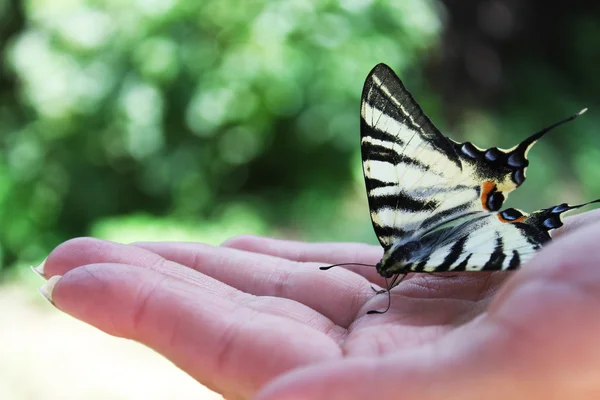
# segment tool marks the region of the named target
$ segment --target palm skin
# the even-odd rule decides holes
[[[434,399],[600,399],[600,247],[596,238],[600,236],[599,211],[571,218],[564,233],[517,273],[464,273],[448,277],[415,274],[392,291],[391,309],[384,315],[365,315],[369,310],[386,308],[388,296],[375,294],[370,285],[383,283],[372,268],[361,267],[320,271],[319,266],[342,262],[376,263],[382,254],[379,247],[354,244],[308,244],[253,237],[237,237],[218,247],[189,243],[141,243],[126,245],[86,238],[65,242],[49,255],[44,268],[46,276],[63,275],[53,291],[53,302],[60,309],[111,334],[136,340],[157,350],[202,383],[223,394],[228,399]]]

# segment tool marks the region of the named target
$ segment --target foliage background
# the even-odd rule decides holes
[[[573,202],[600,197],[600,106],[600,74],[596,73],[600,54],[600,4],[572,0],[566,8],[561,3],[503,0],[470,1],[286,0],[25,0],[0,0],[0,267],[41,259],[57,244],[74,236],[89,235],[116,240],[198,240],[215,244],[234,234],[251,233],[314,240],[357,240],[375,242],[368,216],[359,157],[358,107],[363,80],[374,65],[384,61],[395,69],[440,129],[460,140],[470,140],[481,146],[510,147],[532,132],[588,106],[590,110],[585,116],[555,132],[532,150],[527,182],[508,203],[528,211],[563,201]]]

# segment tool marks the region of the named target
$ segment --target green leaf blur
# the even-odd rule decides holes
[[[443,55],[445,48],[444,28],[454,27],[441,3],[420,0],[390,1],[364,0],[134,0],[31,0],[22,2],[0,2],[2,68],[0,76],[0,264],[6,267],[20,261],[39,261],[58,243],[83,234],[126,242],[138,240],[196,240],[216,244],[233,235],[249,233],[313,240],[357,240],[375,242],[369,220],[360,164],[358,110],[363,80],[374,65],[384,61],[396,70],[440,128],[453,129],[456,138],[473,140],[477,145],[507,147],[536,130],[589,105],[591,111],[532,150],[528,181],[509,204],[528,210],[562,201],[575,201],[600,195],[600,141],[596,133],[600,120],[600,109],[589,102],[600,94],[600,82],[585,44],[600,39],[597,20],[584,16],[564,22],[572,40],[565,74],[535,55],[512,56],[501,72],[511,92],[486,105],[464,95],[443,94]],[[477,68],[486,51],[474,64],[485,80],[495,70],[487,64]]]

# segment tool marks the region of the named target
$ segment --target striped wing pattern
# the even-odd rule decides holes
[[[374,68],[366,79],[361,102],[361,148],[364,174],[372,222],[377,236],[386,253],[377,267],[380,274],[387,277],[409,272],[504,270],[514,269],[533,256],[536,250],[550,239],[548,231],[562,225],[559,214],[577,207],[564,204],[527,215],[515,209],[500,210],[507,195],[523,183],[528,165],[527,154],[532,145],[551,129],[582,114],[585,110],[536,133],[510,149],[482,149],[469,142],[459,143],[443,135],[424,113],[393,71],[383,63]]]
[[[551,240],[550,231],[563,226],[561,214],[597,201],[593,202],[572,206],[565,203],[528,214],[513,208],[472,220],[453,228],[442,229],[425,238],[422,248],[412,254],[412,264],[407,268],[412,272],[480,271],[510,270],[515,269],[533,257],[537,250]]]
[[[516,209],[508,209],[500,213],[495,213],[466,222],[463,226],[449,228],[447,232],[441,230],[433,234],[421,251],[414,254],[415,260],[409,269],[413,272],[480,271],[507,270],[516,269],[524,262],[530,259],[541,246],[552,239],[548,232],[563,225],[559,214],[572,208],[564,204],[567,208],[554,207],[528,215]],[[507,223],[503,215],[507,214],[513,216],[518,215],[519,222]],[[552,212],[556,209],[561,212]]]
[[[395,242],[404,238],[409,238],[422,227],[438,223],[444,211],[449,219],[471,211],[469,205],[479,197],[476,183],[458,185],[463,170],[463,166],[450,141],[441,134],[424,114],[393,72],[383,65],[379,65],[369,75],[363,92],[361,108],[361,147],[365,180],[374,229],[383,247],[388,248]]]

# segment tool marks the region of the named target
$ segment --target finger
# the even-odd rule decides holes
[[[336,325],[346,327],[350,325],[366,300],[372,296],[367,282],[359,276],[348,271],[341,270],[334,274],[326,274],[319,270],[317,264],[305,264],[295,265],[291,262],[275,257],[243,252],[238,250],[191,243],[161,243],[133,245],[126,245],[90,238],[82,238],[68,241],[56,248],[48,257],[45,264],[45,272],[48,276],[64,275],[66,271],[86,264],[105,263],[126,264],[143,268],[152,269],[203,288],[209,288],[224,297],[237,296],[242,302],[248,300],[238,295],[238,290],[251,295],[266,297],[271,301],[261,300],[264,312],[277,312],[271,308],[276,299],[289,299],[308,307],[325,317]],[[312,323],[323,325],[323,319],[310,315],[292,313],[290,318],[304,318]]]
[[[153,252],[168,260],[190,267],[229,285],[257,296],[270,296],[290,299],[304,304],[325,316],[338,325],[347,328],[355,319],[365,302],[370,299],[373,295],[368,283],[364,278],[351,272],[342,270],[329,273],[319,270],[320,263],[299,263],[268,255],[253,253],[231,248],[215,247],[196,243],[174,242],[143,242],[135,245]]]
[[[53,250],[44,262],[44,275],[48,277],[56,275],[65,275],[68,271],[87,264],[105,263],[124,264],[155,270],[163,274],[200,286],[208,286],[215,285],[224,290],[223,295],[229,295],[233,289],[227,288],[210,278],[203,276],[195,271],[172,262],[168,262],[157,254],[137,247],[93,238],[84,237],[70,240],[63,243]]]
[[[285,277],[276,279],[274,283],[280,285],[287,281],[290,288],[273,288],[273,282],[263,281],[269,288],[250,291],[254,294],[286,297],[300,301],[324,315],[339,326],[347,328],[361,315],[370,310],[386,308],[388,300],[387,296],[377,296],[363,279],[348,271],[342,269],[326,273],[315,268],[306,271],[304,267],[313,263],[303,263],[299,266],[280,258],[253,253],[249,253],[235,249],[226,249],[191,243],[182,243],[146,242],[138,245],[176,263],[187,265],[217,279],[238,288],[264,273],[271,279],[284,272]],[[473,307],[476,301],[489,296],[504,278],[506,274],[498,273],[490,275],[478,273],[465,273],[459,277],[452,278],[410,275],[406,280],[407,284],[398,288],[392,296],[393,309],[384,320],[397,318],[397,314],[403,318],[412,313],[409,298],[428,298],[470,300],[467,302],[451,302],[454,306],[471,308],[475,314],[477,309]],[[233,274],[224,269],[216,254],[226,252],[225,258],[233,264],[232,270],[239,271]],[[298,290],[297,294],[288,292]]]
[[[580,269],[595,263],[597,257],[600,264],[600,248],[597,244],[597,239],[600,234],[600,224],[584,224],[580,228],[559,237],[541,250],[519,273],[514,275],[512,279],[509,279],[500,291],[492,305],[499,304],[515,290],[521,286],[540,279],[568,280],[587,279],[587,275],[582,275]]]
[[[102,263],[125,264],[132,266],[156,271],[167,276],[187,282],[221,297],[255,309],[256,311],[289,318],[299,322],[306,323],[318,330],[331,332],[332,337],[341,338],[345,332],[334,329],[330,320],[317,313],[313,310],[300,304],[288,302],[284,299],[264,298],[257,298],[206,275],[187,267],[165,259],[154,253],[138,247],[90,238],[77,238],[64,243],[59,246],[50,254],[45,263],[45,274],[49,277],[56,275],[64,275],[69,271],[84,265]]]
[[[52,299],[57,307],[71,315],[89,323],[110,334],[136,340],[158,351],[202,383],[222,393],[248,398],[264,383],[285,371],[299,366],[341,356],[339,348],[330,337],[305,325],[275,316],[263,314],[191,284],[154,271],[122,264],[95,264],[77,268],[66,273],[57,283],[52,294]]]
[[[307,263],[296,266],[288,261],[280,258],[253,253],[249,253],[235,249],[224,249],[193,243],[180,243],[149,242],[136,244],[146,249],[150,250],[169,260],[191,267],[235,287],[240,288],[254,277],[262,276],[256,272],[262,270],[270,278],[282,273],[286,274],[285,279],[276,279],[275,284],[280,285],[288,280],[291,287],[300,291],[300,297],[286,294],[288,289],[272,289],[272,283],[267,284],[274,292],[250,290],[252,294],[279,296],[301,300],[342,327],[348,327],[357,317],[372,309],[384,309],[388,301],[387,296],[378,296],[366,286],[364,280],[342,269],[333,271],[320,271],[315,268],[305,272],[304,266],[313,264]],[[403,310],[410,309],[405,297],[422,298],[450,298],[458,300],[469,300],[469,303],[456,302],[457,306],[467,306],[472,302],[491,296],[507,274],[503,273],[488,274],[467,272],[453,278],[443,277],[435,277],[419,274],[411,274],[405,280],[406,284],[398,288],[392,296],[397,295],[401,297],[393,302],[395,311],[403,315]],[[222,267],[215,252],[225,252],[228,260],[235,265],[231,269],[241,272],[232,274]],[[303,273],[315,281],[304,282]],[[250,268],[251,276],[245,273],[245,267]],[[330,283],[316,285],[323,280]],[[275,264],[270,266],[267,260]],[[347,279],[351,284],[345,284]],[[396,313],[390,313],[390,318]]]
[[[330,264],[345,262],[374,263],[380,260],[382,253],[381,247],[357,243],[309,243],[248,235],[243,235],[231,238],[224,242],[221,246],[240,249],[242,250],[267,254],[300,262],[319,262]]]
[[[555,368],[523,369],[523,357],[518,353],[513,359],[514,366],[486,359],[486,352],[498,352],[493,343],[487,342],[488,348],[476,345],[475,350],[480,351],[480,358],[471,355],[463,360],[458,360],[450,354],[436,356],[436,350],[424,347],[411,351],[407,354],[390,356],[383,359],[365,358],[342,359],[338,361],[306,366],[279,377],[265,386],[254,399],[259,400],[359,400],[371,398],[376,399],[428,400],[501,400],[510,399],[519,400],[542,399],[596,399],[599,392],[597,381],[590,372],[579,377],[562,368],[557,368],[557,360],[545,360],[547,365]],[[537,346],[530,342],[531,348]]]
[[[293,372],[274,381],[256,398],[262,400],[325,399],[395,398],[401,396],[404,400],[421,399],[472,399],[591,398],[600,391],[597,373],[600,369],[600,349],[597,345],[597,334],[600,330],[600,315],[597,311],[600,304],[600,249],[597,245],[600,229],[599,225],[589,225],[557,240],[546,248],[521,271],[515,275],[492,302],[488,311],[473,322],[455,330],[437,342],[377,360],[346,360]]]
[[[402,352],[391,353],[380,358],[341,360],[293,371],[269,384],[255,399],[261,400],[326,399],[398,398],[411,400],[528,399],[596,398],[600,390],[597,374],[600,369],[600,349],[597,345],[597,333],[600,329],[600,315],[597,311],[600,304],[600,249],[591,250],[594,243],[574,239],[569,243],[564,243],[546,257],[572,253],[588,255],[564,264],[567,258],[558,259],[556,264],[548,263],[549,273],[535,275],[518,285],[505,298],[497,299],[488,312],[473,322],[455,330],[438,341]],[[584,234],[593,238],[600,232],[591,228]]]
[[[308,243],[247,235],[232,238],[223,243],[222,247],[228,247],[256,253],[266,254],[298,262],[318,262],[326,264],[353,263],[369,264],[374,266],[381,259],[383,251],[381,247],[358,243]],[[374,268],[348,265],[343,267],[363,276],[371,281],[381,285],[383,281]]]
[[[299,400],[303,399],[320,400],[359,400],[371,398],[379,399],[426,400],[473,400],[477,399],[496,400],[509,398],[517,400],[526,400],[505,389],[494,387],[487,375],[493,372],[477,363],[479,370],[469,367],[466,362],[477,362],[470,359],[465,360],[455,359],[451,364],[449,351],[440,356],[435,354],[434,346],[429,345],[380,358],[366,357],[337,360],[317,365],[311,365],[295,370],[276,379],[261,390],[254,400]],[[512,390],[511,382],[504,377],[503,385]],[[513,397],[505,397],[510,393]]]

